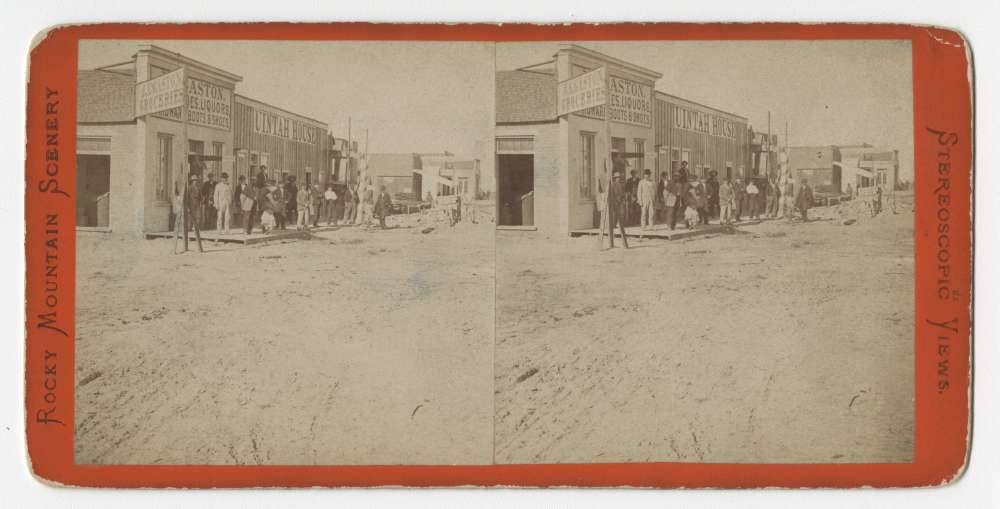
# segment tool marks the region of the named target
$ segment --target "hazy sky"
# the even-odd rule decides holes
[[[445,150],[484,160],[484,171],[490,174],[493,160],[494,69],[507,70],[547,60],[558,50],[559,42],[543,43],[396,42],[284,41],[81,41],[78,67],[91,68],[129,60],[140,44],[155,44],[242,76],[236,92],[328,123],[335,136],[346,137],[348,116],[353,117],[354,139],[363,140],[363,129],[369,128],[371,152],[437,152]],[[768,110],[772,115],[772,131],[783,137],[787,120],[791,145],[818,145],[867,143],[900,150],[901,178],[912,180],[913,136],[911,50],[909,41],[692,41],[586,42],[577,44],[662,73],[656,89],[748,117],[757,132],[766,131]]]
[[[748,117],[756,132],[765,132],[770,109],[772,130],[784,140],[784,126],[788,120],[790,145],[820,145],[868,143],[900,150],[900,178],[913,180],[913,132],[911,50],[909,41],[743,41],[735,42],[701,41],[587,42],[577,44],[659,72],[664,75],[655,85],[658,90]],[[551,59],[558,49],[559,42],[546,43],[499,43],[496,52],[497,70],[510,70]]]
[[[129,60],[141,44],[153,44],[244,77],[236,89],[237,93],[328,123],[334,136],[347,138],[348,117],[352,117],[352,138],[364,144],[364,128],[369,128],[370,152],[439,152],[447,150],[460,156],[492,159],[494,87],[494,47],[493,43],[425,42],[175,41],[102,40],[80,42],[78,68],[88,69]]]

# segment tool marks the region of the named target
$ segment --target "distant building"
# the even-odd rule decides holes
[[[368,154],[366,159],[367,167],[366,174],[371,180],[376,189],[384,185],[391,196],[408,195],[415,199],[419,199],[422,195],[423,178],[421,174],[422,166],[419,154],[413,153],[402,153],[390,154],[383,153],[379,154]]]
[[[839,149],[834,146],[807,146],[805,147],[789,147],[788,156],[788,164],[790,175],[793,179],[796,190],[804,178],[815,192],[823,194],[841,194],[841,179],[842,173],[839,165],[840,157]]]
[[[790,147],[788,155],[788,169],[797,186],[802,178],[807,178],[811,186],[820,193],[835,194],[847,193],[849,185],[851,191],[878,186],[890,189],[899,187],[899,168],[898,151],[875,147],[869,144],[843,145]]]
[[[423,194],[422,198],[426,199],[428,195],[433,199],[439,196],[447,196],[458,194],[475,198],[479,196],[481,188],[480,159],[458,159],[454,154],[447,152],[438,154],[420,154],[423,182]]]

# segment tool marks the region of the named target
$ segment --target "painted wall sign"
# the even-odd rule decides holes
[[[172,109],[182,107],[184,103],[184,69],[179,69],[150,80],[136,84],[135,93],[136,104],[135,109],[135,116],[139,117]]]
[[[255,108],[253,115],[253,129],[256,133],[288,139],[293,141],[315,145],[318,141],[319,135],[318,129],[299,120],[283,116],[270,111]]]
[[[708,112],[675,105],[673,109],[673,127],[723,138],[737,139],[740,131],[737,123],[725,117]]]
[[[232,130],[232,91],[196,78],[187,78],[186,87],[188,106],[188,122],[192,125],[198,125],[223,130]],[[182,107],[175,108],[159,112],[154,115],[178,121],[183,121]]]
[[[606,100],[606,77],[605,68],[602,67],[559,83],[558,88],[558,115],[563,115],[605,104]]]

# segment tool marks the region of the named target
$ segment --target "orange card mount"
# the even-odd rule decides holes
[[[941,28],[874,24],[641,24],[501,25],[285,24],[191,24],[106,24],[57,28],[44,34],[31,51],[27,103],[26,210],[26,424],[30,468],[39,479],[62,485],[97,487],[306,487],[451,486],[725,488],[784,487],[927,487],[953,482],[965,469],[970,441],[973,123],[970,49],[959,33]],[[94,417],[80,413],[78,393],[98,375],[78,371],[78,299],[89,298],[77,292],[77,231],[120,220],[79,206],[81,174],[87,156],[101,153],[100,140],[77,131],[82,112],[78,100],[78,51],[83,40],[196,41],[471,41],[475,42],[644,41],[909,41],[912,50],[914,251],[913,418],[912,460],[899,462],[768,462],[666,461],[594,462],[562,461],[528,463],[487,461],[470,464],[421,464],[419,458],[400,464],[290,464],[272,461],[195,464],[80,461],[75,432]],[[255,103],[219,83],[238,79],[191,64],[185,99],[169,87],[186,77],[164,73],[164,79],[124,88],[122,94],[142,94],[139,104],[126,99],[125,116],[141,112],[170,118],[169,108],[186,103],[186,124],[193,130],[232,129],[243,113],[257,107],[250,134],[312,146],[322,142],[322,126],[310,117]],[[641,81],[655,76],[632,69],[629,79],[607,76],[604,82],[560,84],[580,96],[572,100],[591,108],[602,99],[586,94],[610,92],[613,129],[654,123],[641,101],[651,93]],[[280,160],[277,149],[213,154],[211,144],[190,149],[186,170],[267,166],[287,171],[293,163]],[[356,149],[333,138],[320,157],[333,167]],[[725,137],[736,131],[739,119],[715,122],[707,106],[705,132]],[[605,156],[603,117],[576,115],[595,123],[598,162]],[[671,150],[648,144],[634,151],[669,159]],[[416,405],[406,418],[415,419],[434,408],[430,401]],[[689,104],[689,130],[697,131],[702,116]],[[541,372],[528,370],[515,383],[536,382]],[[877,158],[859,175],[874,175]],[[147,210],[146,224],[162,220]],[[158,229],[169,231],[166,212]],[[363,139],[356,128],[347,141]],[[630,144],[623,155],[636,159]],[[319,179],[316,168],[304,179]],[[155,135],[145,147],[155,149]],[[426,159],[421,173],[428,181]],[[571,50],[588,59],[585,50]]]

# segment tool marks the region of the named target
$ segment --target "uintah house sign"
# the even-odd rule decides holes
[[[316,128],[298,120],[288,118],[267,111],[255,110],[253,117],[253,128],[255,133],[288,139],[297,142],[316,145],[319,135]]]

